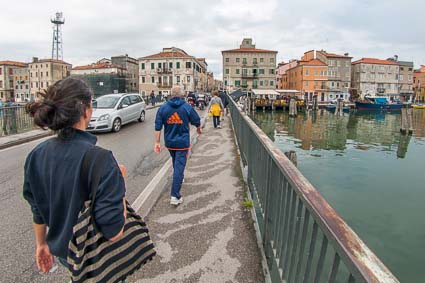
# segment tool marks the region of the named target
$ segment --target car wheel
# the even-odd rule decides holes
[[[144,122],[145,120],[145,111],[142,111],[138,120],[140,122]]]
[[[113,121],[112,130],[114,132],[119,132],[121,128],[122,124],[120,119],[118,118],[117,118]]]

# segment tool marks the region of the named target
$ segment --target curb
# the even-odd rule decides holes
[[[54,135],[55,133],[52,131],[48,131],[45,133],[43,133],[32,136],[19,139],[3,144],[0,145],[0,150],[4,149],[18,145],[33,141],[39,139]]]
[[[139,213],[143,218],[148,216],[159,199],[162,193],[166,191],[166,186],[171,176],[172,170],[172,162],[170,156],[166,162],[159,171],[136,199],[131,205],[135,211]],[[198,135],[195,133],[191,138],[192,149],[195,146],[198,140]],[[189,150],[189,159],[193,150]]]

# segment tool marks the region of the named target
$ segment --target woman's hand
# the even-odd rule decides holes
[[[38,245],[36,249],[36,263],[39,270],[46,273],[50,270],[52,266],[54,261],[54,257],[53,256],[50,252],[49,248],[47,244],[42,244],[44,245]]]
[[[125,178],[127,177],[127,170],[125,166],[121,164],[119,166],[121,173],[124,179]]]

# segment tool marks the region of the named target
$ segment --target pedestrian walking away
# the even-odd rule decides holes
[[[219,97],[220,97],[224,106],[225,112],[226,117],[228,114],[228,106],[229,102],[227,97],[225,91],[220,91],[219,93]],[[224,119],[224,114],[223,116],[223,121]]]
[[[173,167],[173,179],[172,183],[170,204],[177,206],[184,201],[180,192],[184,176],[184,172],[190,147],[190,125],[196,126],[199,136],[202,132],[201,127],[200,118],[196,111],[184,100],[184,94],[179,86],[174,86],[171,91],[171,98],[163,105],[158,110],[155,121],[155,142],[154,151],[159,154],[161,150],[160,140],[162,127],[164,127],[164,137],[165,147],[168,149],[172,159]]]
[[[210,102],[208,106],[207,111],[208,115],[212,117],[213,118],[213,122],[214,128],[221,128],[220,117],[220,116],[224,115],[224,106],[222,101],[220,97],[219,96],[218,91],[214,91],[213,93],[213,97]]]
[[[155,106],[155,94],[153,90],[152,90],[150,94],[150,99],[152,106]]]
[[[126,237],[125,229],[132,216],[131,209],[125,199],[125,184],[126,170],[123,165],[119,165],[111,152],[96,146],[97,137],[85,131],[90,121],[92,113],[92,91],[83,80],[72,78],[67,78],[57,82],[40,95],[44,98],[40,101],[27,104],[26,109],[34,119],[35,124],[43,128],[49,128],[57,133],[57,136],[43,142],[30,152],[25,162],[24,175],[23,195],[31,207],[36,244],[36,264],[41,271],[47,272],[51,269],[55,257],[69,269],[73,282],[82,282],[90,279],[105,282],[119,282],[126,278],[128,271],[119,269],[112,261],[105,264],[95,264],[104,260],[102,252],[107,248],[110,252],[115,251],[110,245],[117,245],[119,239]],[[85,264],[76,264],[79,258],[75,259],[75,250],[86,245],[85,240],[80,238],[84,235],[91,243],[89,256],[85,250],[77,252],[85,259]],[[90,221],[95,223],[95,228],[90,231],[75,230],[80,226],[88,225]],[[127,260],[128,255],[132,253],[134,249],[129,250],[121,249],[122,260]],[[140,267],[140,261],[132,266],[127,266],[128,270]],[[77,231],[80,237],[77,245],[71,245],[76,238]],[[104,247],[96,246],[98,241],[102,241]],[[88,265],[94,272],[85,271]],[[96,233],[96,238],[91,238],[90,233]],[[79,221],[89,219],[84,225]],[[85,206],[88,212],[81,214]],[[138,259],[131,257],[132,262]]]

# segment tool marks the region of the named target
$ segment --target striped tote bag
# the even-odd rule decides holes
[[[96,225],[93,215],[93,206],[96,200],[96,190],[100,180],[102,165],[105,163],[107,151],[98,147],[94,147],[86,153],[84,158],[81,173],[83,183],[88,184],[88,177],[84,175],[88,172],[89,165],[94,163],[93,173],[91,177],[92,183],[88,185],[91,189],[91,198],[87,197],[82,209],[79,213],[77,223],[73,228],[73,235],[68,247],[68,255],[67,260],[72,282],[77,283],[81,282],[96,283],[110,283],[121,282],[147,262],[153,258],[155,254],[154,246],[150,238],[148,230],[145,223],[142,219],[132,208],[128,202],[126,203],[127,213],[127,217],[125,223],[123,236],[118,240],[114,242],[108,241],[102,234]]]

